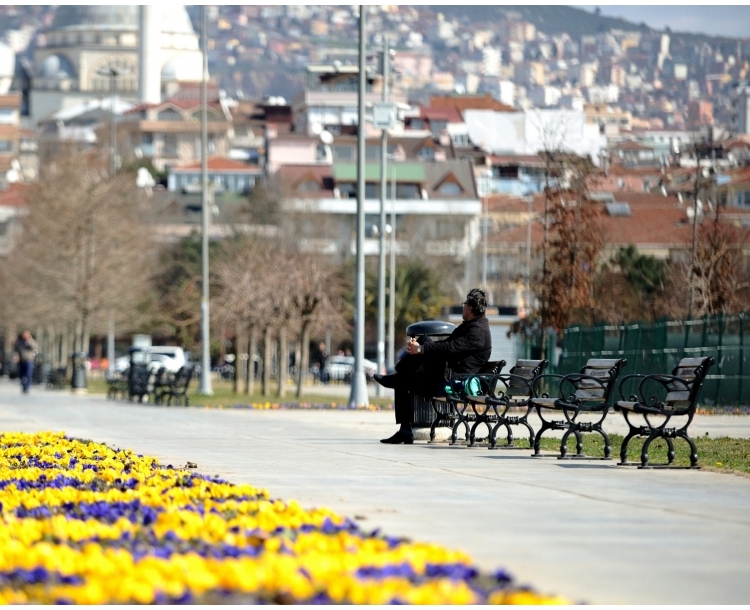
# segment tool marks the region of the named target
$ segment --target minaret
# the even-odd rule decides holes
[[[159,5],[141,5],[139,9],[139,103],[161,103],[161,55],[160,24],[156,14],[159,9]]]

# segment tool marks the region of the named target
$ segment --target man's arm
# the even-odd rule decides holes
[[[424,355],[440,355],[444,356],[453,355],[459,355],[473,352],[484,347],[484,331],[479,325],[475,324],[469,328],[468,333],[455,337],[451,336],[444,340],[428,343],[422,346]]]

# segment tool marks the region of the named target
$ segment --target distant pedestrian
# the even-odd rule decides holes
[[[318,374],[320,382],[324,384],[328,382],[328,374],[326,370],[326,366],[328,357],[328,352],[327,352],[325,343],[321,342],[319,345],[318,351],[315,356],[315,360],[317,364],[318,368]]]
[[[15,350],[18,361],[18,375],[20,379],[23,393],[28,393],[32,381],[34,365],[34,360],[37,354],[37,342],[33,339],[29,330],[25,330],[19,335],[15,345]]]

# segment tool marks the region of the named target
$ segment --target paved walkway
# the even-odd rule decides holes
[[[700,471],[642,471],[601,461],[565,462],[550,458],[530,459],[528,450],[467,449],[445,445],[382,446],[376,440],[394,431],[391,412],[321,411],[242,411],[170,408],[109,402],[97,397],[73,397],[68,393],[33,390],[30,396],[21,396],[17,385],[3,380],[0,384],[0,429],[26,431],[57,430],[154,455],[177,466],[195,460],[201,472],[266,487],[276,497],[299,500],[304,506],[325,505],[359,520],[364,527],[382,527],[389,533],[466,549],[486,570],[502,566],[542,591],[561,593],[575,600],[599,603],[746,603],[750,594],[750,478]]]

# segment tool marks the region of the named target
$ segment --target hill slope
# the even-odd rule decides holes
[[[655,31],[644,23],[639,24],[620,18],[599,15],[570,6],[556,5],[467,5],[463,6],[445,5],[434,5],[427,7],[434,11],[443,13],[446,17],[462,21],[486,24],[503,20],[508,13],[516,13],[524,20],[533,24],[544,33],[551,34],[568,33],[574,40],[583,35],[590,35],[615,29],[646,32]],[[701,41],[716,42],[718,37],[686,33],[671,33],[673,39],[680,39],[685,42],[696,42]],[[720,37],[719,40],[733,40],[728,37]]]

